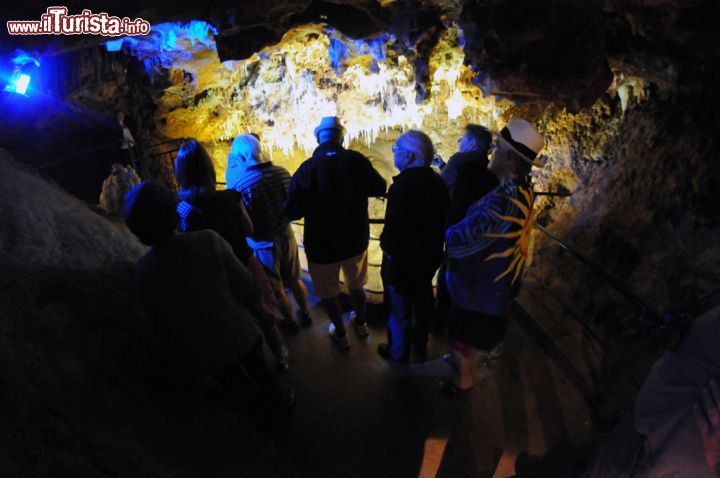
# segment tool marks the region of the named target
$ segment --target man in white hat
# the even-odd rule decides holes
[[[334,344],[343,351],[349,348],[339,300],[339,275],[341,268],[355,308],[352,324],[360,338],[369,335],[365,319],[365,295],[363,287],[367,281],[367,250],[369,239],[368,197],[384,196],[386,189],[386,182],[373,168],[369,160],[358,152],[346,149],[342,146],[345,130],[337,117],[325,117],[315,129],[315,135],[319,145],[308,160],[302,163],[291,179],[285,212],[290,221],[305,217],[304,236],[304,246],[315,295],[319,297],[331,321],[329,333]]]
[[[495,348],[504,338],[507,312],[510,301],[518,291],[522,271],[527,257],[533,218],[532,212],[534,199],[529,177],[532,166],[543,166],[537,155],[544,146],[544,139],[531,124],[522,119],[513,118],[498,135],[497,146],[488,168],[498,176],[500,184],[487,195],[470,206],[463,220],[448,228],[446,235],[448,266],[446,275],[447,285],[452,301],[447,321],[453,352],[444,357],[455,369],[456,375],[450,380],[441,382],[441,389],[447,393],[456,393],[470,390],[473,386],[472,367],[477,350],[488,352]]]

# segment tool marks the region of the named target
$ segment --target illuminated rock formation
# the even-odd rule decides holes
[[[94,147],[112,137],[110,123],[117,109],[126,112],[141,145],[193,136],[212,153],[221,182],[230,141],[235,134],[252,131],[271,147],[273,160],[293,171],[315,146],[312,131],[322,115],[339,114],[348,128],[348,145],[365,153],[388,180],[394,174],[390,146],[399,133],[415,126],[428,132],[445,160],[454,152],[462,126],[472,121],[497,129],[515,114],[531,120],[547,138],[545,169],[534,171],[535,190],[570,192],[572,197],[537,196],[537,220],[661,312],[691,314],[708,304],[707,295],[720,287],[718,235],[720,211],[717,200],[718,101],[720,70],[717,4],[714,0],[334,0],[292,0],[193,2],[130,0],[114,7],[112,14],[147,17],[155,27],[151,36],[101,45],[98,37],[17,39],[44,54],[43,67],[51,65],[44,109],[6,107],[0,122],[0,144],[36,167],[70,158],[48,174],[64,185],[89,181],[91,166],[105,158]],[[32,456],[40,441],[77,443],[77,457],[92,443],[117,443],[135,451],[136,434],[113,429],[102,437],[93,433],[93,417],[103,416],[103,403],[80,407],[72,394],[55,396],[60,384],[79,364],[112,363],[116,359],[89,348],[110,336],[123,338],[103,353],[131,350],[130,366],[140,369],[146,354],[124,335],[133,323],[118,321],[114,329],[92,328],[102,323],[104,304],[117,304],[114,317],[133,316],[129,290],[114,269],[103,269],[108,258],[129,262],[142,252],[138,244],[55,190],[50,194],[35,177],[30,183],[8,181],[0,234],[6,295],[0,301],[0,311],[16,319],[2,324],[10,339],[0,353],[4,368],[0,398],[10,417],[42,417],[43,425],[10,432],[5,461],[44,464],[31,470],[43,475],[54,466],[66,474],[93,466],[84,462],[64,471],[67,450]],[[596,410],[609,424],[632,403],[633,388],[605,386],[635,366],[638,380],[660,346],[631,324],[639,311],[568,253],[534,230],[520,302],[559,351],[611,403]],[[85,382],[102,383],[100,395],[124,415],[135,402],[119,403],[154,379],[122,388],[93,375]],[[160,443],[181,424],[145,426],[150,412],[118,417],[147,433],[147,443]],[[134,464],[120,463],[123,450],[102,448],[100,465],[126,475],[140,474]],[[167,156],[148,165],[151,175],[170,182],[172,172]],[[62,350],[53,341],[56,332],[74,334],[78,327],[86,332]],[[15,18],[34,18],[31,2],[13,6]],[[170,454],[196,451],[191,437],[177,451],[162,449]],[[1,160],[2,180],[20,174]],[[101,178],[85,196],[92,203],[100,192]],[[384,203],[374,201],[371,216],[382,217]],[[371,248],[371,264],[381,262],[376,241]],[[73,392],[95,396],[78,380]],[[69,9],[80,12],[86,3],[68,0]],[[610,345],[602,353],[593,333]],[[369,287],[379,291],[380,279],[374,274]],[[91,153],[81,161],[73,154],[88,149]],[[372,237],[379,237],[382,225],[372,225]],[[46,345],[55,355],[45,355],[36,344]],[[36,376],[37,369],[50,370],[48,377]]]
[[[456,28],[446,29],[429,55],[430,88],[426,98],[418,98],[415,63],[417,52],[408,49],[392,33],[365,40],[355,40],[342,35],[339,31],[319,25],[308,25],[288,31],[277,45],[269,46],[246,60],[219,62],[211,27],[194,22],[187,25],[164,24],[153,27],[151,38],[129,41],[132,53],[144,62],[151,76],[164,75],[171,83],[163,90],[157,113],[162,132],[168,138],[194,137],[212,146],[232,139],[235,135],[249,131],[257,133],[270,148],[282,158],[291,159],[286,164],[294,170],[299,157],[306,157],[317,144],[312,131],[322,116],[339,115],[346,124],[349,142],[359,142],[370,148],[381,138],[392,139],[405,129],[416,127],[428,130],[444,156],[454,152],[456,138],[447,139],[449,131],[457,135],[465,122],[474,121],[495,127],[499,111],[503,108],[492,98],[487,98],[471,83],[474,76],[463,64],[462,33]],[[220,148],[215,158],[221,172],[226,150]],[[381,151],[387,156],[390,149]]]

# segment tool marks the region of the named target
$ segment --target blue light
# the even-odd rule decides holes
[[[333,69],[337,70],[340,66],[348,51],[347,45],[337,38],[331,38],[328,48],[328,55]]]
[[[31,79],[30,75],[24,74],[18,74],[4,89],[5,91],[14,92],[23,95],[25,94],[28,88]]]
[[[25,94],[29,85],[31,78],[28,74],[21,74],[15,82],[15,89],[16,93],[21,94]]]
[[[173,29],[169,29],[167,32],[167,36],[165,40],[165,45],[163,46],[167,49],[171,50],[175,50],[176,47],[177,35]]]
[[[208,48],[215,48],[214,35],[218,35],[218,30],[206,22],[194,20],[188,23],[177,22],[152,25],[150,34],[136,37],[124,37],[103,42],[108,52],[124,51],[142,61],[146,71],[152,80],[160,70],[171,68],[178,62],[187,61],[192,57],[194,51],[204,50]]]
[[[326,32],[330,40],[328,47],[328,56],[332,66],[336,70],[340,68],[345,60],[351,57],[356,57],[370,54],[377,63],[386,59],[386,45],[390,44],[396,40],[391,34],[384,34],[372,39],[355,39],[342,35],[332,28],[327,28]]]
[[[41,64],[39,55],[36,52],[28,53],[20,49],[16,49],[12,53],[0,57],[0,87],[4,91],[14,93],[25,96],[28,90],[32,77],[37,71]],[[35,83],[38,83],[37,77]]]
[[[13,56],[12,61],[17,67],[22,67],[32,62],[36,67],[40,66],[39,58],[35,55],[30,54],[21,49],[15,49],[12,54]]]
[[[210,33],[217,35],[219,31],[214,27],[206,22],[194,20],[183,26],[189,33],[192,43],[202,43],[210,47],[209,39],[211,39]]]
[[[133,37],[122,37],[117,39],[107,41],[104,43],[106,48],[108,52],[118,52],[122,50],[125,45],[131,48],[135,47],[138,43],[137,39]]]
[[[108,52],[117,52],[121,50],[123,44],[124,38],[119,38],[119,39],[107,41],[105,44],[106,47]]]

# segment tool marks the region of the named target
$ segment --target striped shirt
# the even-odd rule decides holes
[[[291,177],[287,170],[269,162],[249,166],[241,179],[234,187],[242,196],[243,202],[253,223],[254,229],[253,239],[257,241],[272,241],[275,234],[287,227],[288,221],[283,212],[288,193],[287,192]]]

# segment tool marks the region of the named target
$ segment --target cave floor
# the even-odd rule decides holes
[[[348,328],[352,348],[347,352],[338,351],[331,343],[327,334],[329,319],[317,305],[312,310],[314,326],[284,338],[291,354],[291,368],[284,380],[295,388],[298,402],[294,417],[278,441],[280,451],[299,476],[328,477],[414,477],[421,476],[498,478],[512,476],[531,465],[534,457],[555,453],[566,454],[579,453],[592,438],[594,428],[583,385],[540,345],[530,318],[518,306],[509,325],[502,357],[488,366],[476,366],[476,386],[468,395],[447,398],[438,391],[437,381],[449,375],[450,370],[440,357],[450,349],[443,339],[431,336],[428,362],[403,365],[386,362],[377,355],[376,348],[386,337],[379,306],[371,307],[368,316],[371,332],[367,339],[360,339]],[[566,474],[568,465],[575,457],[563,456]]]

